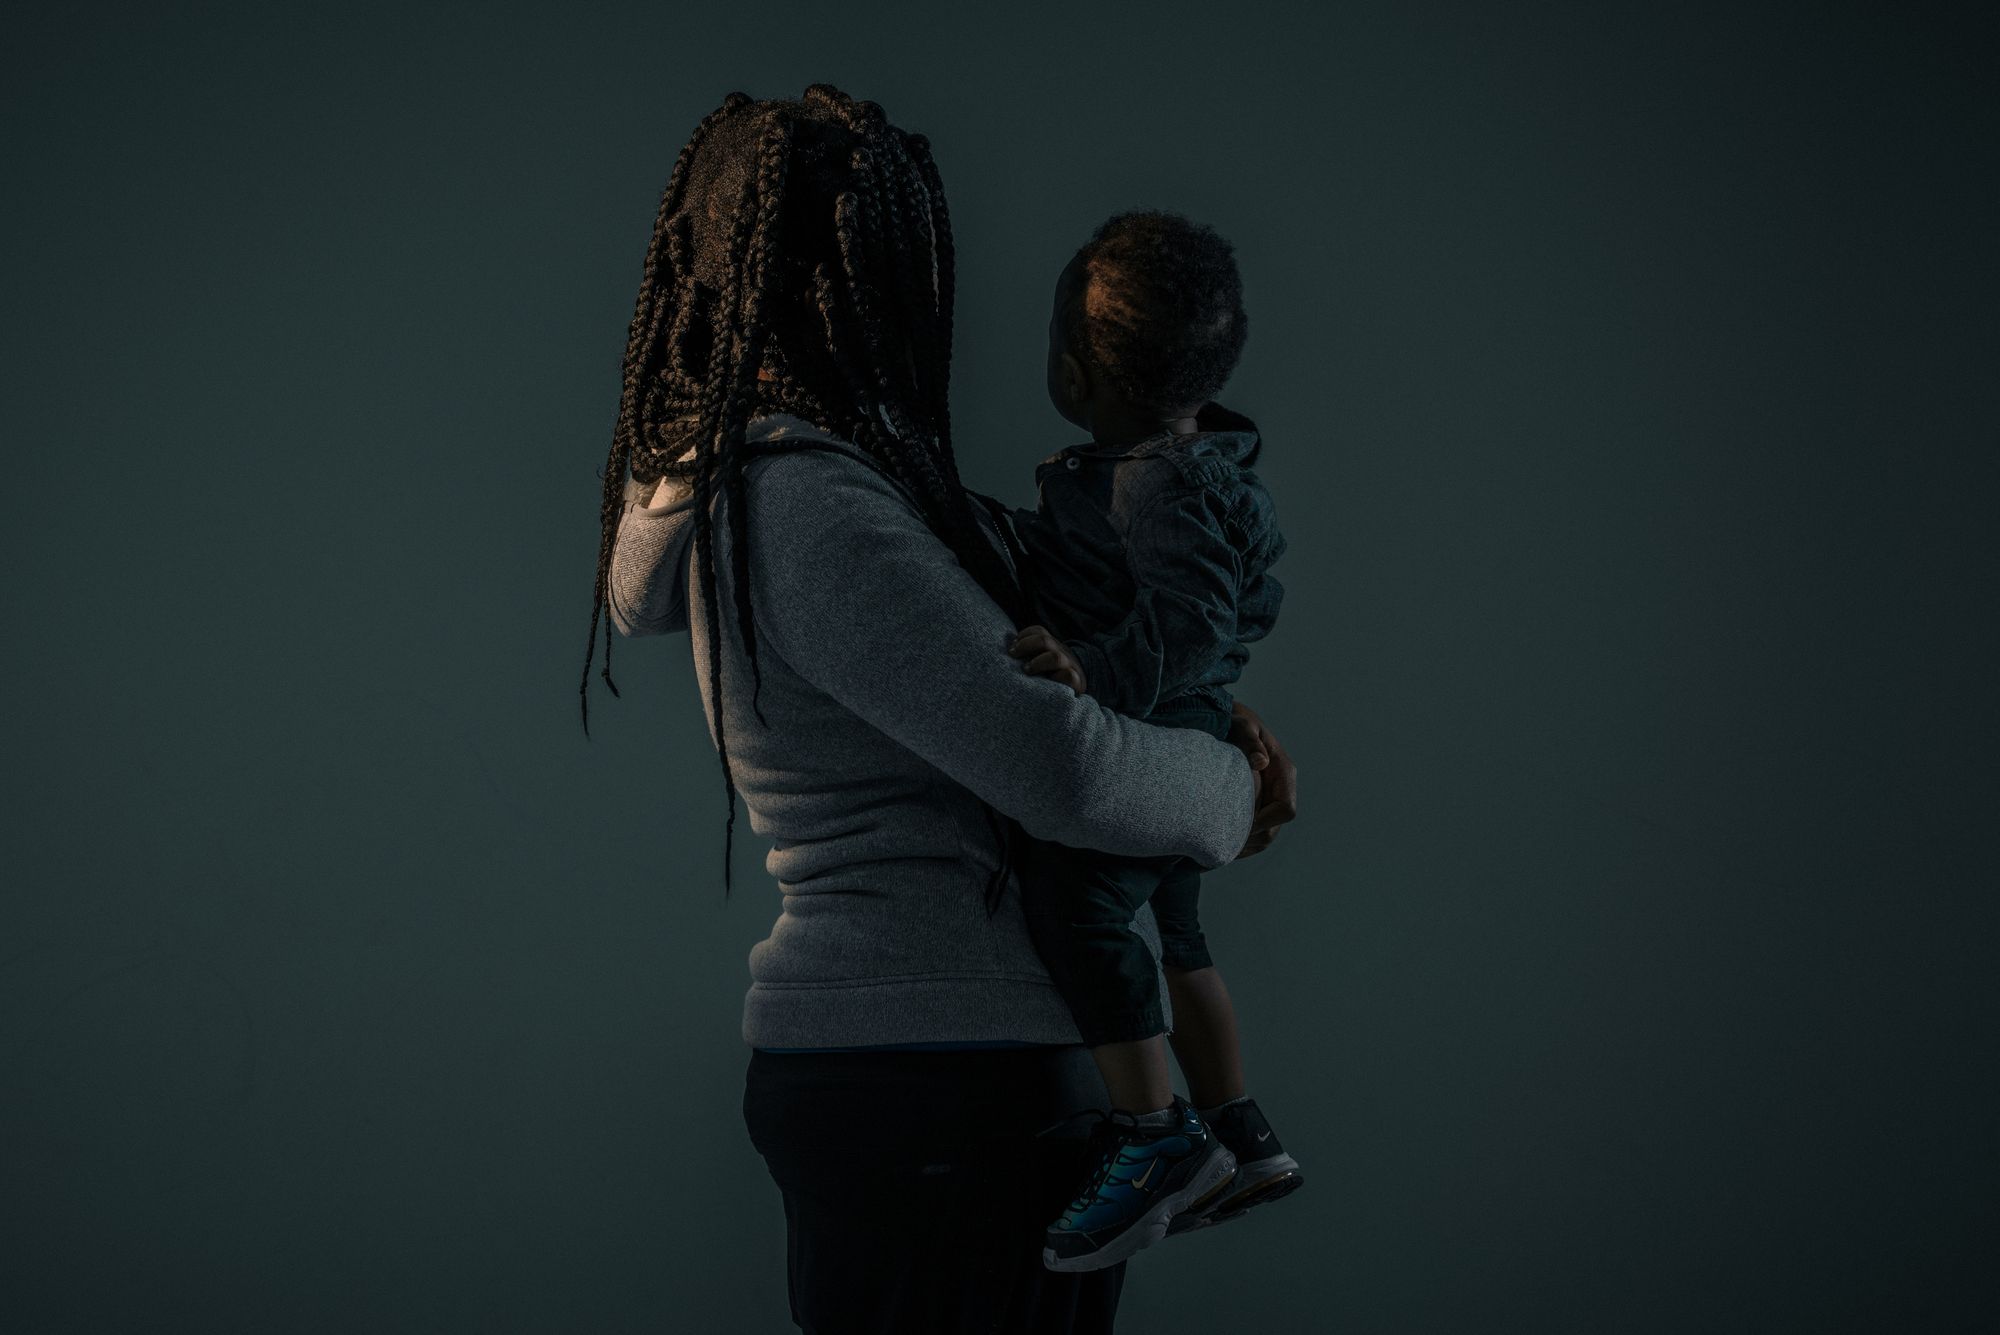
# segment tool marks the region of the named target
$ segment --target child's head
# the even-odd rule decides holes
[[[1069,422],[1088,428],[1108,410],[1165,420],[1192,414],[1221,390],[1238,361],[1248,332],[1232,245],[1211,228],[1170,212],[1138,211],[1109,218],[1071,260],[1057,281],[1050,332],[1047,386],[1054,406]]]

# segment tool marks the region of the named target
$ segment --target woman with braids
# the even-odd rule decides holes
[[[1086,1147],[1040,1133],[1079,1106],[1102,1106],[1105,1090],[1025,930],[1014,866],[1026,835],[1137,856],[1181,855],[1207,868],[1262,849],[1293,812],[1294,767],[1248,709],[1229,739],[1127,719],[1010,658],[1007,648],[1031,620],[1002,506],[963,487],[953,456],[948,401],[954,262],[945,192],[925,139],[891,126],[879,107],[816,84],[801,99],[757,102],[735,93],[699,125],[674,167],[656,217],[625,356],[623,393],[607,471],[591,649],[606,608],[604,681],[610,686],[611,622],[626,636],[687,630],[726,792],[725,876],[739,790],[783,896],[777,923],[750,953],[744,1117],[785,1203],[792,1317],[809,1332],[1109,1332],[1124,1267],[1067,1275],[1041,1265],[1042,1230],[1073,1187]],[[1142,913],[1134,928],[1157,947],[1156,926]]]

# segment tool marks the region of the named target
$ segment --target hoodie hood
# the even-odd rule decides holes
[[[1164,429],[1136,442],[1124,445],[1084,444],[1058,453],[1050,460],[1059,460],[1071,454],[1102,459],[1140,458],[1172,448],[1184,451],[1189,458],[1218,457],[1238,467],[1253,468],[1261,449],[1261,439],[1253,420],[1211,401],[1196,413],[1197,432],[1178,436]]]
[[[689,629],[687,601],[694,547],[695,511],[693,486],[674,478],[663,478],[657,486],[671,489],[672,499],[657,508],[647,508],[648,485],[626,480],[624,505],[609,574],[608,598],[614,626],[627,637],[683,632]],[[813,442],[867,458],[851,445],[798,418],[779,413],[754,419],[746,430],[746,443]]]

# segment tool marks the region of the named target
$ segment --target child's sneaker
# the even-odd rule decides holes
[[[1285,1151],[1253,1099],[1246,1098],[1223,1105],[1212,1113],[1208,1123],[1216,1139],[1230,1149],[1238,1162],[1234,1181],[1204,1212],[1187,1211],[1176,1216],[1169,1225],[1168,1234],[1177,1234],[1235,1219],[1254,1206],[1282,1198],[1304,1184],[1297,1161]]]
[[[1197,1111],[1182,1098],[1173,1099],[1174,1122],[1165,1126],[1142,1125],[1131,1114],[1117,1111],[1105,1115],[1092,1137],[1093,1154],[1083,1190],[1046,1233],[1043,1261],[1048,1269],[1064,1272],[1094,1270],[1114,1265],[1164,1236],[1177,1213],[1204,1208],[1228,1189],[1235,1169],[1235,1157],[1205,1126]]]

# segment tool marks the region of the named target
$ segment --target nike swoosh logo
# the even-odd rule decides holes
[[[1273,1133],[1268,1131],[1257,1136],[1256,1139],[1259,1143],[1270,1138]]]
[[[1148,1165],[1145,1172],[1139,1177],[1131,1180],[1131,1184],[1134,1188],[1143,1190],[1160,1162],[1156,1156]]]

